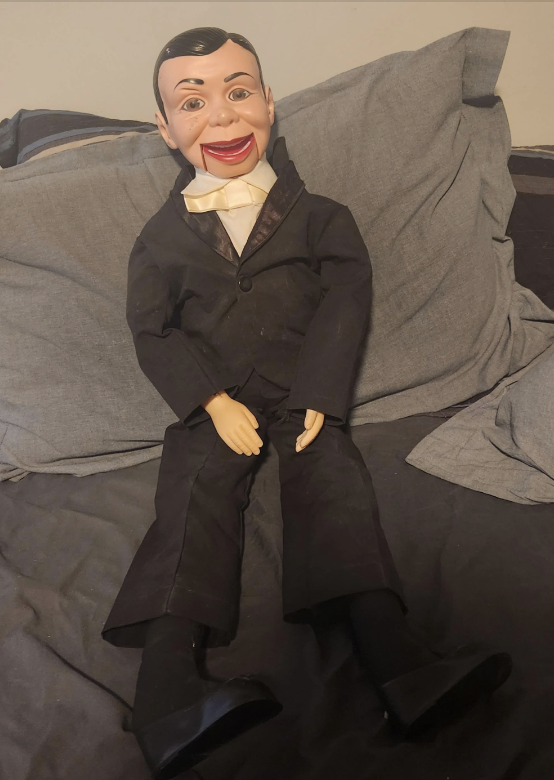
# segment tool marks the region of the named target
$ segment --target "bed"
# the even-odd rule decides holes
[[[548,349],[554,338],[554,146],[511,149],[507,120],[494,87],[510,35],[503,31],[469,28],[415,52],[397,53],[280,101],[277,126],[308,187],[348,204],[362,227],[376,270],[373,320],[350,417],[351,431],[372,475],[384,529],[403,581],[412,624],[438,651],[471,641],[485,641],[512,654],[515,672],[503,688],[440,733],[401,743],[390,737],[377,698],[358,667],[349,640],[339,625],[315,636],[309,627],[282,622],[280,584],[280,520],[276,454],[270,447],[262,453],[246,511],[240,623],[231,646],[207,651],[205,665],[213,675],[252,674],[267,682],[285,707],[281,715],[221,748],[182,780],[406,780],[545,780],[554,767],[554,506],[518,504],[447,482],[406,464],[405,458],[427,435]],[[0,776],[14,780],[147,780],[149,775],[129,726],[140,650],[116,648],[102,641],[100,632],[133,555],[151,522],[163,431],[175,419],[137,368],[124,318],[126,256],[142,224],[162,203],[179,163],[148,124],[42,110],[22,112],[0,126],[0,205],[4,216],[0,242],[2,372],[0,380],[0,679]],[[376,148],[363,163],[350,153],[359,144],[364,112],[371,116]]]

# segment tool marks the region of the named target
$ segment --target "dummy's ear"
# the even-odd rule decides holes
[[[159,131],[163,138],[166,143],[171,149],[176,150],[178,147],[171,137],[165,121],[160,111],[155,114],[156,123]]]
[[[265,86],[265,95],[268,108],[269,117],[270,121],[270,125],[274,125],[274,103],[271,90],[269,86]]]

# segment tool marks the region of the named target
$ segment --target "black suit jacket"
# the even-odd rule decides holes
[[[277,138],[270,162],[278,177],[267,197],[240,258],[216,212],[189,214],[181,192],[194,175],[194,168],[188,165],[178,177],[168,200],[145,226],[131,253],[128,274],[127,318],[141,368],[180,420],[206,414],[200,404],[223,388],[231,392],[244,384],[252,369],[289,392],[288,409],[314,409],[345,421],[358,359],[369,320],[371,284],[371,268],[367,250],[349,209],[328,198],[308,193],[286,151],[284,138]]]

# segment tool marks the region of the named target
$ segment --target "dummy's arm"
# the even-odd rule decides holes
[[[177,416],[183,420],[209,397],[221,389],[230,387],[235,384],[232,377],[224,376],[191,343],[185,333],[169,324],[175,307],[168,284],[148,250],[138,239],[130,256],[128,271],[127,304],[127,321],[133,336],[138,361],[142,370]]]
[[[367,250],[352,215],[346,207],[341,207],[327,222],[317,242],[316,255],[324,296],[306,334],[296,374],[287,405],[289,409],[306,409],[305,430],[297,439],[296,451],[303,450],[316,438],[323,424],[325,413],[345,421],[358,359],[369,321],[371,282],[371,267]],[[238,454],[258,454],[263,441],[256,435],[257,421],[246,407],[222,392],[208,398],[203,405],[210,415],[221,438]]]
[[[345,422],[358,361],[369,322],[371,291],[371,266],[367,250],[354,219],[348,208],[341,205],[328,219],[316,243],[315,255],[321,277],[321,285],[324,296],[306,334],[297,369],[287,405],[289,409],[312,409]]]
[[[133,249],[129,262],[127,296],[127,320],[133,336],[138,362],[144,373],[179,418],[184,420],[199,406],[203,406],[211,417],[219,436],[238,454],[258,454],[263,443],[255,430],[258,426],[255,416],[242,404],[229,397],[223,388],[233,386],[234,380],[221,374],[194,346],[180,329],[169,326],[175,307],[167,281],[144,245],[138,240]]]

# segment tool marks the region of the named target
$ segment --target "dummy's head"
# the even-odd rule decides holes
[[[274,105],[270,88],[264,85],[258,58],[253,46],[242,36],[211,27],[191,29],[173,38],[162,50],[156,62],[154,73],[154,90],[159,110],[156,114],[157,125],[163,138],[170,148],[179,149],[190,163],[219,177],[230,178],[247,173],[253,169],[266,150],[274,117]]]

